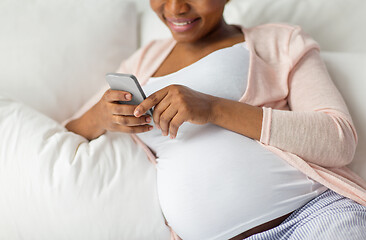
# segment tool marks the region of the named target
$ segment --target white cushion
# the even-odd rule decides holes
[[[104,77],[105,73],[115,71],[122,60],[134,52],[137,47],[137,12],[134,4],[127,1],[113,0],[96,1],[92,0],[79,0],[26,1],[0,0],[0,92],[6,92],[13,97],[22,101],[57,120],[61,121],[72,115],[105,81]]]
[[[0,96],[0,216],[0,239],[13,240],[29,239],[46,240],[107,240],[170,239],[170,232],[165,224],[158,200],[156,185],[156,170],[154,165],[149,162],[144,151],[133,142],[129,135],[125,134],[108,133],[89,143],[83,138],[66,130],[53,120],[22,104]]]
[[[366,1],[362,0],[308,0],[304,1],[294,0],[231,0],[228,4],[225,10],[225,17],[228,23],[242,24],[247,27],[253,26],[270,22],[284,22],[299,25],[317,41],[323,50],[328,51],[354,51],[352,52],[366,51],[366,45],[364,44],[366,39],[366,32],[364,29],[366,6]]]

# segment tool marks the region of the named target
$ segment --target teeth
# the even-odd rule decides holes
[[[182,23],[175,22],[171,22],[175,25],[178,26],[182,26],[187,25],[192,23],[194,21],[189,21],[187,22],[180,22]]]

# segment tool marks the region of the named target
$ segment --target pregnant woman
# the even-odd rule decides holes
[[[366,200],[365,183],[353,173],[343,167],[352,160],[357,142],[357,138],[352,121],[342,97],[334,86],[320,57],[318,45],[298,27],[282,24],[270,24],[249,28],[225,24],[222,13],[228,0],[150,0],[152,8],[171,31],[173,39],[153,41],[122,63],[118,72],[135,74],[139,79],[148,98],[138,106],[118,104],[117,101],[131,101],[131,95],[127,92],[110,90],[107,86],[88,103],[66,125],[67,129],[92,140],[109,131],[128,132],[145,149],[151,161],[157,165],[158,194],[163,213],[172,232],[172,238],[185,240],[230,239],[310,239],[316,235],[320,239],[360,239],[366,237]],[[146,110],[154,108],[153,117],[146,115]]]

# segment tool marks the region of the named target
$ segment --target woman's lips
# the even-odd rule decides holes
[[[168,24],[171,30],[175,32],[184,32],[189,30],[195,26],[200,18],[190,19],[180,19],[166,18]]]

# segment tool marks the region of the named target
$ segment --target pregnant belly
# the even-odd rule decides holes
[[[182,239],[228,239],[259,225],[284,215],[302,206],[325,190],[323,186],[313,181],[255,141],[241,135],[213,125],[195,126],[191,125],[187,128],[183,128],[178,139],[160,142],[156,150],[158,154],[157,175],[158,193],[163,213],[169,224]]]

